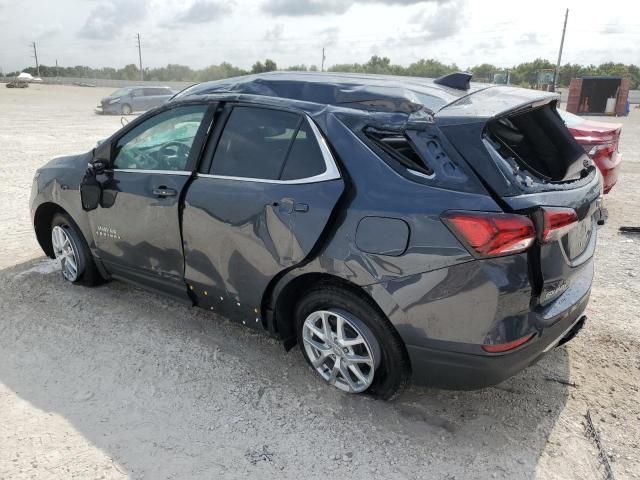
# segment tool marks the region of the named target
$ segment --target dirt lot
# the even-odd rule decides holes
[[[497,387],[474,392],[450,392],[413,387],[395,403],[385,403],[340,393],[323,385],[306,366],[298,350],[285,354],[279,343],[202,310],[190,309],[116,281],[91,290],[66,284],[52,262],[42,258],[30,226],[28,200],[33,171],[54,156],[85,151],[119,127],[119,118],[93,115],[93,108],[108,89],[34,85],[24,90],[0,89],[0,238],[4,239],[0,261],[0,479],[101,478],[379,478],[513,478],[600,479],[606,476],[592,439],[585,432],[584,415],[589,409],[616,479],[640,477],[640,264],[640,236],[618,234],[619,225],[640,225],[640,109],[621,121],[625,123],[621,148],[625,155],[624,175],[607,200],[612,219],[599,233],[597,269],[586,329],[566,347],[558,348],[533,367]]]

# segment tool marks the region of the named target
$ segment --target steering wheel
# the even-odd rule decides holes
[[[182,162],[182,166],[186,161],[190,152],[190,148],[182,142],[176,141],[170,141],[162,146],[157,153],[158,159],[163,162],[169,167],[175,167],[172,169],[179,169],[181,168],[174,168],[180,166],[174,163],[176,158]]]
[[[138,150],[134,152],[130,151],[123,151],[119,154],[119,158],[117,160],[120,168],[125,168],[146,169],[151,170],[158,169],[159,165],[158,160],[148,153],[142,150]]]

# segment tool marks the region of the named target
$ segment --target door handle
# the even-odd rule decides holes
[[[160,186],[160,187],[153,189],[152,192],[154,196],[163,198],[165,197],[174,196],[178,195],[176,190],[172,188],[168,188],[165,186]]]

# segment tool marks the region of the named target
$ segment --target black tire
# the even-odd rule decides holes
[[[79,273],[77,279],[71,282],[73,283],[88,286],[95,286],[104,283],[104,279],[98,270],[93,259],[91,252],[82,232],[68,214],[64,213],[56,213],[52,219],[51,228],[51,232],[57,226],[64,229],[78,258],[78,264],[83,269]]]
[[[342,310],[357,318],[360,322],[364,323],[375,337],[380,347],[381,359],[375,371],[372,385],[365,392],[384,400],[391,400],[397,397],[406,386],[410,378],[411,372],[409,360],[403,342],[389,321],[378,309],[371,299],[364,294],[360,295],[349,290],[332,284],[319,284],[307,293],[298,302],[295,309],[296,332],[298,343],[307,362],[312,364],[304,348],[302,334],[304,321],[311,313],[321,310]]]
[[[121,107],[121,114],[124,115],[129,115],[132,113],[132,109],[130,105],[128,104],[123,104]]]

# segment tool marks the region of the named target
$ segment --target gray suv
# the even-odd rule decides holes
[[[469,74],[460,73],[433,80],[384,76],[280,72],[204,83],[186,89],[164,105],[133,120],[89,153],[55,159],[37,171],[31,198],[32,220],[44,253],[59,260],[64,279],[89,286],[111,278],[125,280],[222,315],[247,327],[268,332],[289,349],[297,344],[319,378],[348,393],[368,392],[388,400],[411,378],[430,385],[457,388],[477,388],[498,383],[536,361],[548,351],[572,338],[585,322],[584,312],[592,284],[597,224],[603,220],[601,175],[558,117],[556,93],[471,83]]]
[[[176,92],[168,87],[156,86],[136,86],[122,88],[117,90],[107,97],[103,98],[96,109],[96,113],[105,114],[118,114],[127,115],[135,112],[148,110],[158,106],[169,100]]]

